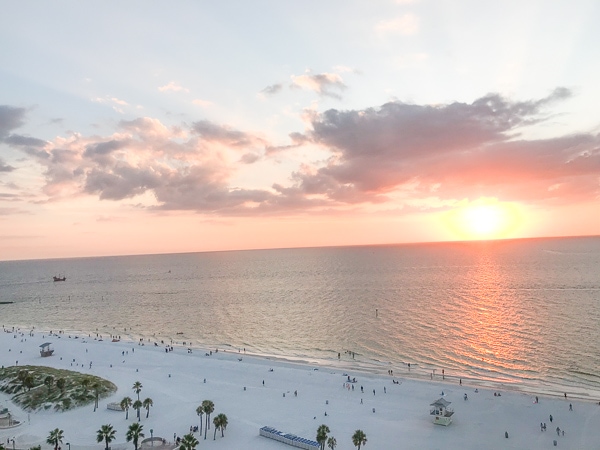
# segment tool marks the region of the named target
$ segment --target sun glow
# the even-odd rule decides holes
[[[467,203],[449,212],[445,215],[443,220],[448,227],[457,235],[461,238],[469,240],[486,239],[497,239],[511,237],[511,233],[516,229],[521,222],[521,215],[516,205],[509,203],[505,203],[499,202],[495,199],[487,199],[483,198],[475,201]]]

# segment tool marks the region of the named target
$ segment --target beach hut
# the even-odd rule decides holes
[[[435,424],[447,426],[452,422],[452,417],[454,413],[452,409],[447,406],[452,403],[441,398],[429,405],[432,407],[429,414],[433,416],[433,423]]]
[[[46,357],[54,355],[53,354],[54,350],[50,348],[51,343],[45,343],[41,345],[40,346],[40,353],[42,357]]]

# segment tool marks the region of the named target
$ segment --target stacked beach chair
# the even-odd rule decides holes
[[[285,433],[277,430],[271,427],[265,426],[260,429],[259,434],[262,436],[296,447],[301,449],[310,450],[316,450],[320,449],[320,445],[315,441],[303,438],[289,433]]]

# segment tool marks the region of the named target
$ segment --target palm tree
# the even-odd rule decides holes
[[[179,450],[194,450],[199,443],[197,439],[193,436],[194,435],[190,433],[185,435],[184,435],[180,443],[180,445]]]
[[[137,395],[137,399],[139,400],[140,399],[139,395],[143,386],[142,385],[140,381],[136,381],[133,385],[133,387],[132,388]]]
[[[358,450],[360,450],[361,446],[362,445],[366,445],[367,441],[366,435],[363,431],[359,429],[360,430],[356,430],[352,437],[352,441],[354,445],[355,446],[356,446]]]
[[[30,391],[33,386],[34,388],[35,382],[35,381],[32,375],[29,374],[24,378],[23,383],[23,387],[27,388],[28,391]]]
[[[61,393],[64,389],[66,384],[66,382],[64,378],[58,378],[55,383],[56,387],[58,387],[61,391]]]
[[[105,450],[109,450],[109,444],[115,439],[116,429],[115,431],[111,424],[106,425],[102,425],[100,429],[97,432],[97,442],[99,443],[105,441],[106,447],[105,445]]]
[[[337,442],[335,438],[333,437],[329,437],[327,440],[327,447],[328,445],[329,449],[334,450],[337,445]]]
[[[133,402],[132,407],[137,411],[137,415],[138,423],[140,420],[140,411],[143,406],[143,403],[139,400],[137,400]]]
[[[210,400],[204,400],[202,403],[203,408],[204,412],[206,415],[206,419],[205,432],[204,439],[206,439],[206,434],[209,427],[210,414],[214,411],[214,403]]]
[[[222,434],[222,437],[224,437],[224,429],[225,431],[227,424],[228,426],[228,420],[226,415],[222,413],[220,413],[213,419],[213,423],[215,427],[214,432],[214,436],[213,438],[215,441],[216,437],[216,433],[218,429],[220,429]]]
[[[81,380],[81,384],[84,390],[84,394],[87,394],[88,389],[90,385],[90,381],[91,382],[89,378],[86,377]]]
[[[53,430],[52,430],[47,438],[46,442],[49,444],[54,446],[54,450],[57,450],[59,445],[62,444],[63,436],[64,431],[57,428]]]
[[[196,408],[196,412],[197,414],[200,418],[200,435],[202,435],[202,417],[204,413],[203,406],[204,405],[201,405]]]
[[[121,408],[126,411],[126,421],[128,418],[128,411],[131,406],[132,406],[133,402],[131,398],[127,396],[123,398],[120,403]]]
[[[95,400],[94,407],[94,413],[98,407],[98,403],[99,397],[100,386],[99,382],[94,382],[92,385],[92,387],[94,391],[94,396]]]
[[[143,429],[143,425],[134,422],[130,425],[126,434],[126,438],[127,442],[133,441],[134,446],[135,450],[138,450],[138,442],[140,437],[144,437]]]
[[[21,383],[21,389],[25,390],[26,386],[25,385],[25,379],[29,376],[29,372],[27,370],[21,369],[17,374],[17,378]]]
[[[50,390],[54,383],[54,377],[49,375],[45,377],[44,381],[44,385]]]
[[[324,450],[326,441],[328,436],[327,435],[330,431],[329,427],[327,425],[323,424],[318,427],[316,436],[316,440],[320,445],[320,450]]]
[[[150,398],[146,398],[142,403],[143,406],[147,411],[146,419],[147,418],[149,417],[149,413],[150,407],[154,406],[153,405],[153,400]]]

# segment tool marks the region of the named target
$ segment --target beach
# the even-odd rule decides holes
[[[188,347],[179,342],[169,351],[170,343],[143,341],[113,341],[109,336],[54,334],[36,330],[14,330],[7,327],[0,335],[0,366],[40,365],[92,374],[109,380],[117,386],[117,393],[101,400],[98,410],[94,411],[93,404],[60,413],[49,410],[28,413],[12,403],[9,395],[0,392],[0,408],[8,407],[14,419],[22,423],[17,427],[0,429],[0,441],[10,448],[26,449],[36,445],[51,448],[45,441],[50,431],[55,428],[64,430],[63,450],[68,442],[71,450],[104,447],[96,442],[96,432],[103,424],[111,424],[117,431],[111,449],[133,449],[133,444],[125,441],[127,427],[136,420],[135,413],[110,410],[106,406],[127,396],[134,398],[133,384],[138,381],[142,383],[141,399],[149,397],[154,402],[147,419],[143,409],[140,422],[144,428],[145,437],[161,437],[170,445],[200,423],[195,409],[205,400],[213,400],[215,407],[211,418],[223,412],[229,420],[223,438],[219,431],[214,441],[212,423],[206,439],[197,432],[198,448],[206,447],[226,449],[287,449],[292,447],[259,435],[259,428],[267,426],[314,441],[318,426],[326,423],[337,442],[337,450],[355,448],[350,437],[358,428],[367,435],[366,449],[426,448],[431,449],[478,449],[483,448],[545,449],[554,446],[565,449],[600,449],[600,406],[598,402],[529,393],[493,386],[486,387],[462,379],[462,386],[448,373],[443,381],[439,372],[432,380],[415,379],[382,370],[381,374],[349,370],[350,360],[344,367],[326,366],[312,363],[247,355],[242,348],[237,351]],[[429,405],[440,398],[450,402],[454,410],[453,421],[449,426],[434,425]],[[53,356],[41,358],[38,346],[49,341],[54,351]],[[548,430],[542,432],[540,424],[545,422]],[[341,360],[352,357],[341,352]]]

